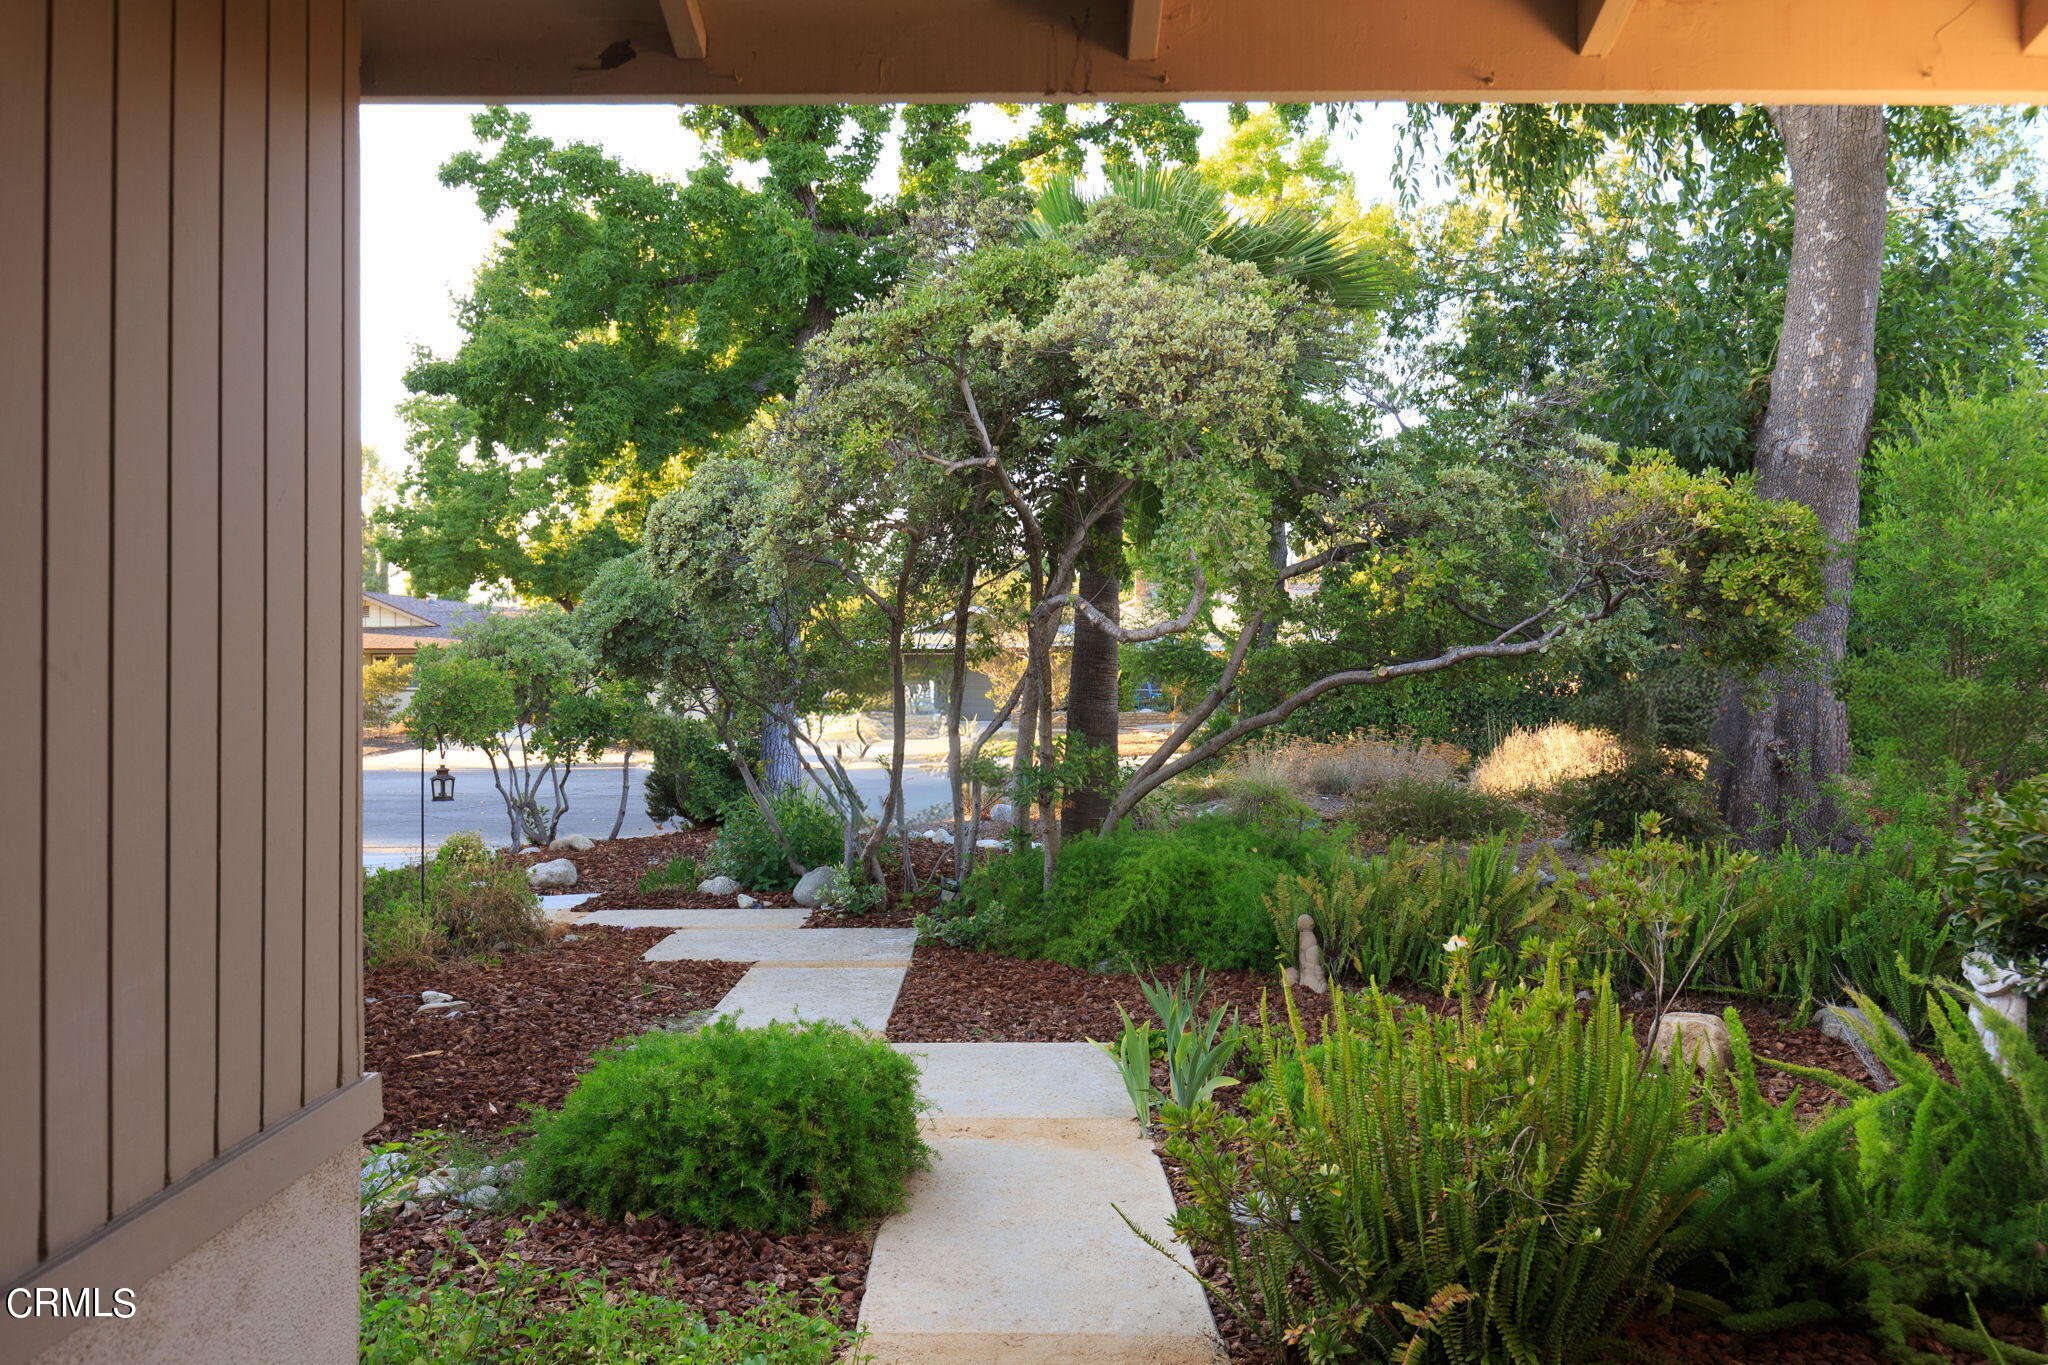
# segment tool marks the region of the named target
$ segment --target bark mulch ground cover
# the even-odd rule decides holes
[[[367,1068],[383,1074],[385,1119],[368,1140],[383,1142],[435,1127],[491,1135],[522,1119],[527,1105],[557,1106],[598,1047],[715,1004],[747,970],[746,964],[711,962],[646,963],[640,957],[668,931],[589,928],[546,948],[506,953],[493,961],[456,963],[429,970],[370,970],[364,975]],[[443,990],[470,1004],[458,1012],[417,1013],[422,991]]]
[[[517,1232],[516,1247],[521,1259],[553,1271],[605,1277],[617,1288],[638,1290],[683,1302],[711,1316],[744,1309],[761,1301],[750,1285],[769,1286],[797,1295],[809,1310],[851,1328],[857,1317],[871,1253],[871,1234],[864,1231],[817,1231],[780,1236],[740,1231],[711,1232],[679,1226],[659,1216],[608,1222],[565,1208],[496,1218],[427,1204],[366,1224],[361,1240],[361,1266],[366,1270],[398,1260],[415,1280],[427,1281],[437,1256],[449,1262],[441,1277],[484,1287],[489,1272],[457,1244],[457,1236],[487,1262],[508,1250],[507,1229]],[[829,1290],[817,1285],[829,1276]]]
[[[745,964],[710,962],[645,963],[640,956],[669,931],[586,927],[546,948],[426,971],[371,971],[365,975],[368,1066],[383,1073],[386,1119],[368,1140],[384,1142],[436,1127],[487,1139],[520,1120],[528,1105],[557,1106],[598,1047],[715,1004],[747,970]],[[483,1286],[489,1273],[460,1243],[489,1261],[508,1249],[507,1230],[516,1231],[519,1256],[546,1269],[610,1277],[617,1285],[673,1298],[713,1316],[750,1306],[760,1298],[746,1286],[767,1285],[797,1294],[810,1309],[851,1327],[857,1316],[871,1250],[871,1232],[822,1230],[781,1236],[687,1228],[658,1217],[606,1221],[569,1209],[498,1216],[426,1200],[375,1216],[363,1229],[360,1260],[365,1270],[397,1260],[423,1281],[438,1256],[449,1261],[443,1276]],[[471,1004],[454,1017],[416,1013],[421,990],[444,990]]]
[[[565,857],[578,868],[578,881],[569,891],[580,893],[634,895],[641,878],[656,867],[676,858],[689,857],[703,863],[716,836],[716,829],[691,829],[668,833],[603,841],[582,852],[531,849],[507,856],[524,867]],[[673,898],[678,892],[694,896],[695,884],[686,887],[666,888],[659,894]],[[666,907],[672,902],[655,897],[647,903]]]

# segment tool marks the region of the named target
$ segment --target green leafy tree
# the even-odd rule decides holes
[[[1933,776],[1948,761],[1999,787],[2048,766],[2048,531],[2048,397],[2037,387],[1979,397],[1960,395],[1911,405],[1893,437],[1878,444],[1873,460],[1873,517],[1859,540],[1856,645],[1846,673],[1850,713],[1864,744],[1900,758],[1916,773]]]
[[[455,645],[423,647],[415,667],[415,696],[404,717],[408,736],[423,749],[457,744],[484,752],[507,814],[511,844],[551,842],[569,805],[565,782],[577,762],[599,755],[617,736],[613,727],[621,718],[591,694],[593,662],[569,637],[565,612],[543,609],[524,613],[480,616],[457,627]]]
[[[1789,177],[1792,206],[1785,289],[1769,385],[1754,440],[1754,464],[1764,496],[1794,500],[1814,510],[1834,551],[1826,568],[1828,592],[1820,611],[1801,629],[1802,659],[1753,684],[1731,681],[1714,734],[1721,810],[1747,843],[1811,845],[1843,836],[1845,823],[1828,785],[1849,763],[1847,719],[1833,682],[1846,647],[1851,566],[1845,548],[1858,523],[1861,461],[1870,437],[1877,387],[1877,313],[1892,166],[1952,159],[1963,138],[1963,123],[1953,111],[1839,106],[1530,106],[1466,106],[1449,111],[1446,165],[1469,182],[1503,188],[1537,221],[1552,224],[1582,178],[1616,147],[1641,156],[1689,194]]]

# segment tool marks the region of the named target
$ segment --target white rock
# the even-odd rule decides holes
[[[442,1197],[453,1192],[456,1187],[455,1173],[447,1168],[442,1168],[421,1178],[415,1186],[414,1193],[416,1197],[424,1199]]]
[[[565,888],[575,885],[578,875],[575,864],[567,859],[557,859],[537,864],[528,869],[528,879],[531,886],[537,890]]]
[[[498,1187],[486,1183],[474,1187],[458,1196],[458,1202],[471,1207],[487,1206],[500,1198],[501,1192]]]
[[[994,838],[983,838],[977,840],[975,846],[980,849],[1003,849],[1009,846],[1006,840]]]
[[[730,876],[716,876],[700,882],[697,888],[698,894],[717,896],[734,895],[739,889],[739,884]]]
[[[421,993],[421,999],[424,1005],[440,1005],[452,1002],[457,998],[453,994],[435,990],[426,990]]]
[[[417,1008],[416,1013],[436,1012],[452,1016],[459,1013],[471,1003],[457,998],[423,1004]]]
[[[993,821],[1011,822],[1015,820],[1015,808],[1009,803],[1000,803],[990,808],[987,818]]]
[[[547,847],[552,851],[588,851],[596,846],[597,841],[589,836],[578,834],[571,834],[556,838]]]
[[[1676,1011],[1663,1014],[1658,1019],[1651,1043],[1651,1054],[1660,1060],[1669,1055],[1675,1045],[1682,1059],[1702,1069],[1723,1069],[1732,1063],[1732,1045],[1725,1022],[1718,1016],[1702,1013]]]
[[[801,907],[814,908],[821,903],[826,888],[830,884],[837,869],[827,864],[809,870],[799,881],[792,894],[796,904]]]
[[[744,909],[759,908],[761,903],[757,898],[745,893],[738,893],[736,900],[737,908]]]

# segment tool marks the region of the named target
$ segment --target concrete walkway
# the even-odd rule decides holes
[[[885,1221],[877,1234],[860,1312],[866,1350],[879,1365],[1214,1365],[1224,1359],[1206,1299],[1185,1249],[1169,1241],[1172,1192],[1149,1142],[1139,1134],[1116,1065],[1091,1043],[894,1044],[921,1067],[921,1092],[933,1107],[922,1123],[936,1157],[931,1170],[912,1178],[907,1210]],[[672,927],[677,930],[646,953],[647,960],[723,960],[755,963],[715,1008],[748,1024],[822,1019],[879,1032],[885,1030],[914,948],[914,930],[802,927],[777,918],[805,912],[763,907],[749,910],[632,910],[571,917],[593,923]],[[1133,1233],[1125,1218],[1174,1252],[1164,1256]]]

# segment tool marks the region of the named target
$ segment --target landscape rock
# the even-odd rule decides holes
[[[1881,1091],[1896,1088],[1897,1082],[1867,1042],[1863,1031],[1871,1028],[1868,1016],[1858,1007],[1847,1005],[1827,1005],[1817,1011],[1811,1022],[1823,1035],[1841,1042],[1852,1049],[1869,1074],[1874,1088]],[[1888,1013],[1883,1016],[1885,1026],[1902,1042],[1907,1036],[1900,1022]]]
[[[570,887],[576,884],[578,874],[574,863],[567,859],[557,859],[536,864],[528,869],[528,881],[535,890],[550,890]]]
[[[1725,1022],[1719,1016],[1702,1013],[1676,1011],[1663,1014],[1658,1019],[1651,1043],[1651,1052],[1658,1060],[1668,1056],[1675,1044],[1682,1058],[1696,1067],[1709,1070],[1724,1069],[1732,1063],[1732,1046]]]
[[[698,894],[717,896],[733,895],[739,891],[739,884],[730,876],[715,876],[700,882],[697,888]]]
[[[458,1202],[473,1207],[487,1206],[497,1201],[502,1196],[499,1187],[483,1183],[468,1190],[458,1196]]]
[[[549,851],[568,851],[577,852],[588,851],[596,847],[597,841],[589,836],[578,834],[559,836],[548,845]]]
[[[457,1014],[469,1006],[469,1001],[457,999],[430,1002],[420,1005],[414,1013],[441,1013],[449,1015]]]
[[[423,1005],[438,1005],[450,1003],[457,998],[449,993],[431,989],[421,992],[421,998]]]
[[[999,803],[989,809],[987,818],[992,821],[1014,822],[1016,815],[1014,807],[1007,803]]]
[[[750,909],[759,908],[763,902],[746,893],[738,893],[736,900],[737,909]]]
[[[796,905],[806,908],[815,908],[821,903],[826,889],[830,884],[837,869],[827,864],[810,869],[798,882],[792,894]]]

